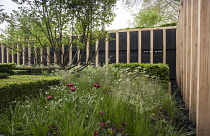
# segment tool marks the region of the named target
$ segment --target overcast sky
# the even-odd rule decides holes
[[[117,1],[117,6],[115,11],[114,11],[116,14],[116,16],[114,20],[110,26],[105,29],[109,30],[122,29],[124,28],[131,27],[133,26],[129,25],[130,23],[133,19],[132,15],[131,15],[132,13],[127,10],[122,6],[122,2],[121,1]],[[12,10],[16,10],[17,9],[17,5],[16,4],[11,1],[13,0],[0,0],[0,4],[5,6],[2,8],[4,8],[6,12],[12,12]],[[5,24],[0,24],[0,28],[4,28],[5,26]],[[136,10],[131,11],[133,12]]]

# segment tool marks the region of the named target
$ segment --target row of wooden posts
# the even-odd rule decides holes
[[[181,0],[179,18],[177,28],[177,57],[176,78],[184,99],[187,108],[189,108],[189,116],[191,121],[196,121],[197,136],[210,136],[210,0]]]
[[[120,52],[119,47],[120,47],[119,38],[119,33],[124,32],[128,33],[127,34],[127,55],[126,53],[127,59],[126,63],[130,63],[131,56],[130,49],[130,47],[133,45],[130,45],[130,32],[138,32],[138,62],[141,63],[141,55],[142,51],[141,46],[142,48],[141,36],[141,32],[144,31],[150,31],[150,63],[153,63],[153,57],[154,59],[153,50],[153,31],[158,30],[163,30],[163,51],[162,49],[163,55],[163,63],[166,64],[166,30],[169,29],[176,29],[176,26],[172,26],[170,27],[149,28],[138,29],[120,30],[110,31],[107,33],[116,33],[116,63],[119,63],[119,56]],[[0,62],[3,63],[15,62],[19,65],[20,65],[20,56],[23,61],[22,64],[22,65],[26,65],[26,58],[24,54],[25,50],[28,50],[28,58],[32,58],[31,53],[32,48],[23,48],[23,53],[21,56],[19,55],[21,54],[17,53],[17,57],[14,57],[14,54],[12,55],[9,54],[9,48],[4,46],[5,45],[1,45],[1,58]],[[105,40],[105,65],[108,65],[109,63],[109,41],[107,40]],[[51,63],[50,60],[50,47],[48,47],[47,50],[47,63],[48,67]],[[72,52],[72,48],[70,48],[69,53],[69,62],[70,64],[73,60],[72,59],[73,55]],[[96,66],[100,65],[99,64],[99,54],[97,54],[95,60]],[[54,56],[54,60],[53,60],[55,64],[57,63],[57,59],[55,53]],[[99,41],[97,41],[95,47],[97,49],[99,45]],[[86,52],[86,56],[89,56],[89,51],[87,48]],[[40,56],[41,62],[43,61],[43,57],[42,55]],[[78,52],[77,58],[79,61],[79,53],[81,52]],[[27,65],[31,65],[31,64],[30,60],[27,64]],[[43,49],[41,49],[41,54],[43,51]],[[64,51],[64,46],[63,48],[63,53]],[[6,52],[4,50],[6,47]],[[11,56],[11,60],[10,58]]]

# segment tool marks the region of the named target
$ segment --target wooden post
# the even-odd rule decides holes
[[[1,57],[2,55],[1,60],[2,58],[1,63],[4,63],[4,47],[5,46],[1,45]]]
[[[119,63],[119,32],[116,32],[116,63]]]
[[[99,40],[97,40],[96,43],[95,47],[96,59],[95,57],[96,61],[95,59],[96,63],[96,67],[100,66],[99,65],[99,51],[98,47],[99,45]]]
[[[199,41],[198,39],[199,50],[198,48],[199,54],[198,52],[200,62],[197,64],[199,68],[198,70],[199,70],[198,80],[200,80],[198,85],[197,104],[197,130],[198,136],[209,136],[210,134],[210,100],[209,102],[210,94],[210,70],[209,72],[210,66],[210,39],[209,41],[210,33],[210,1],[208,0],[199,0],[199,5],[198,20],[199,22],[198,27]]]
[[[79,61],[80,59],[80,49],[78,49],[77,56],[77,61]],[[78,67],[79,66],[81,65],[81,61],[78,63]]]
[[[196,0],[192,0],[191,3],[191,25],[192,29],[191,34],[191,53],[191,72],[192,73],[190,77],[191,81],[190,97],[189,108],[189,116],[190,120],[195,121],[196,121],[196,107],[197,97],[196,99],[197,93],[197,77],[198,79],[197,73],[197,69],[198,65],[197,64],[198,58],[197,54],[198,46],[198,21],[194,21],[197,20],[198,20],[198,1]],[[195,62],[197,63],[192,63]]]
[[[109,45],[108,36],[106,37],[105,46],[105,65],[108,66],[109,62]]]
[[[17,54],[17,65],[20,65],[20,55],[18,51]],[[17,51],[19,48],[19,46],[17,42]]]
[[[163,29],[163,64],[166,64],[166,29]]]
[[[41,65],[45,64],[43,62],[43,48],[41,48],[40,53],[40,57]]]
[[[190,71],[191,67],[190,69],[191,61],[191,38],[190,40],[191,36],[191,0],[187,0],[187,17],[186,24],[187,22],[186,31],[186,87],[185,104],[186,108],[189,108],[189,104],[190,92],[190,73],[191,75]]]
[[[70,64],[73,63],[73,59],[72,56],[73,55],[72,52],[73,45],[72,44],[72,36],[70,36],[70,44],[71,42],[69,49],[69,62]]]
[[[138,63],[141,63],[141,31],[138,31]]]
[[[25,53],[25,47],[23,47],[22,54],[22,65],[25,65],[25,60],[26,62],[25,58],[26,60]]]
[[[47,47],[47,66],[50,66],[50,47]]]
[[[7,52],[7,63],[10,63],[10,56],[9,52],[10,50],[8,47],[6,48],[7,50],[6,54]]]
[[[31,56],[32,58],[31,54],[31,50],[30,41],[28,41],[28,64],[30,67],[31,63]]]
[[[88,62],[90,53],[90,38],[88,38],[86,50],[86,62]]]
[[[153,64],[153,30],[150,30],[150,63]]]
[[[130,63],[130,33],[131,32],[127,31],[127,63]]]

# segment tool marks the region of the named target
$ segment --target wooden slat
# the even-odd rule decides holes
[[[192,52],[191,55],[191,73],[192,73],[190,77],[191,81],[191,87],[189,108],[189,116],[190,120],[195,121],[196,121],[196,107],[197,97],[196,99],[197,93],[197,71],[198,73],[197,69],[198,65],[192,62],[196,62],[198,61],[197,57],[198,43],[198,21],[194,21],[194,20],[198,20],[198,1],[196,0],[192,0],[191,7],[191,25],[192,29],[191,34],[191,47],[192,45],[191,52]]]
[[[141,31],[138,31],[138,63],[141,63]]]
[[[17,65],[20,65],[20,55],[21,54],[17,53]],[[17,42],[17,49],[19,49],[19,46]]]
[[[90,51],[90,42],[88,37],[88,40],[86,48],[86,62],[88,62]]]
[[[32,58],[31,53],[30,41],[28,41],[28,64],[30,67],[31,63],[31,56]]]
[[[200,61],[198,67],[199,65],[199,88],[197,98],[198,107],[197,120],[197,128],[198,136],[209,136],[210,134],[210,99],[210,70],[209,72],[210,66],[210,30],[210,1],[208,0],[199,0],[199,8],[200,12],[199,13],[200,15],[198,19],[200,23],[198,27],[200,32],[199,31],[200,39],[198,44],[200,49],[199,48],[200,53],[198,54],[200,58],[199,59]]]
[[[41,48],[40,51],[40,55],[41,65],[43,65],[44,64],[43,59],[43,48]]]
[[[116,32],[116,63],[119,63],[119,32]]]
[[[150,30],[150,63],[153,64],[153,55],[154,57],[153,52],[153,30]]]
[[[26,56],[25,52],[26,48],[24,47],[23,46],[22,55],[22,65],[25,65],[26,59],[25,54]]]
[[[47,66],[50,66],[50,47],[47,47]]]
[[[130,63],[130,32],[127,32],[127,63]]]
[[[5,46],[1,45],[1,55],[2,55],[1,59],[1,63],[4,63],[4,47]]]
[[[81,53],[80,48],[77,53],[77,61],[79,61],[81,56],[80,53],[80,51]],[[81,60],[78,64],[79,67],[81,64]]]
[[[73,57],[72,48],[73,48],[72,41],[72,36],[70,36],[70,44],[71,42],[69,49],[69,62],[70,64],[73,63],[73,60],[72,55]]]
[[[96,55],[96,59],[95,57],[96,61],[95,59],[96,63],[96,67],[100,66],[99,65],[99,49],[98,48],[99,44],[99,40],[97,40],[96,43],[95,47]]]

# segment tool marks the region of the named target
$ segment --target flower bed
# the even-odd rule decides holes
[[[176,106],[175,103],[167,93],[167,91],[160,81],[148,78],[148,77],[138,72],[118,71],[119,73],[116,78],[116,74],[111,68],[88,68],[78,73],[72,74],[71,72],[61,71],[56,72],[53,76],[61,76],[64,78],[60,85],[56,86],[51,86],[49,90],[45,90],[45,94],[40,94],[38,98],[34,99],[30,99],[30,97],[23,103],[18,105],[13,109],[6,111],[0,115],[0,133],[6,135],[26,135],[69,136],[124,136],[129,135],[134,136],[138,136],[142,135],[147,136],[160,136],[164,135],[173,136],[184,136],[187,135],[178,130],[176,119],[179,110]]]

